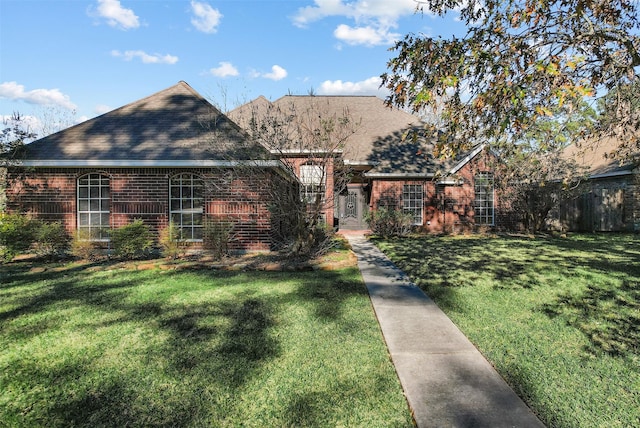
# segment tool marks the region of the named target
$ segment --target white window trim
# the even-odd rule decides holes
[[[321,201],[324,202],[326,193],[326,178],[325,169],[322,165],[312,164],[302,164],[300,168],[299,178],[301,183],[301,198],[308,203],[315,203],[316,196],[319,192],[321,195]]]
[[[111,221],[110,202],[111,198],[110,189],[110,185],[111,181],[109,177],[101,173],[88,173],[76,178],[76,211],[77,219],[76,226],[79,237],[84,229],[89,231],[89,237],[85,240],[99,242],[110,242],[109,236],[94,238],[92,236],[92,229],[97,229],[100,231],[112,229],[110,225]],[[96,199],[99,200],[100,208],[103,208],[102,200],[107,200],[107,210],[102,209],[94,210],[91,209],[91,201]],[[91,218],[95,215],[99,216],[100,222],[98,226],[94,227],[91,223]],[[96,187],[100,190],[97,198],[91,198],[91,189]],[[82,214],[88,215],[88,225],[82,225],[81,220]],[[105,186],[109,189],[109,194],[108,198],[104,198],[102,193]],[[81,198],[81,188],[87,188],[87,198]],[[97,186],[91,184],[92,178],[96,176],[100,179]],[[102,215],[108,214],[108,221],[106,225],[102,224]],[[87,205],[87,210],[81,210],[81,201],[86,201]],[[87,185],[81,185],[83,178],[88,180]],[[107,184],[102,183],[106,180]]]
[[[412,214],[413,218],[412,224],[416,226],[424,225],[424,186],[421,184],[403,184],[402,197],[402,206],[403,212]],[[411,186],[411,190],[406,191],[407,186]],[[415,220],[418,218],[418,211],[419,213],[419,221]],[[412,197],[405,197],[405,195],[414,196]],[[419,188],[419,193],[415,190]],[[419,194],[419,198],[414,197]]]
[[[491,226],[495,226],[495,187],[493,174],[489,172],[479,172],[474,178],[474,221],[476,225]],[[484,199],[478,200],[478,179],[490,179],[490,192],[483,192],[491,197],[490,201],[492,206],[487,206],[488,199]],[[489,185],[483,185],[483,187],[489,187]],[[490,216],[488,213],[490,210]]]
[[[204,234],[204,222],[205,212],[204,207],[205,203],[204,196],[204,181],[198,175],[191,173],[181,173],[170,177],[168,185],[169,187],[169,222],[175,226],[178,230],[182,231],[183,228],[190,228],[191,230],[190,236],[193,236],[194,229],[199,228]],[[193,208],[193,201],[197,199],[193,195],[193,184],[195,180],[200,181],[203,194],[200,208]],[[199,225],[186,225],[182,224],[182,214],[201,214],[202,218],[202,223]],[[184,176],[190,177],[191,187],[191,197],[187,199],[183,197],[182,193],[183,187],[182,181]],[[176,199],[172,197],[172,190],[175,186],[180,188],[180,197],[179,197],[181,208],[177,210],[172,210],[172,201]],[[203,238],[188,238],[181,241],[188,242],[203,242]],[[190,200],[192,208],[182,209],[182,204],[184,200]],[[178,224],[173,221],[174,214],[180,214],[181,222]],[[173,181],[180,178],[180,185],[176,186],[173,185]]]

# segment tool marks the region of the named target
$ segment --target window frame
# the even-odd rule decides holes
[[[186,242],[203,242],[205,210],[204,180],[196,174],[192,173],[181,173],[173,175],[169,179],[169,222],[176,227],[179,232],[179,240]],[[198,194],[193,190],[199,188],[201,192]],[[178,202],[178,208],[175,208],[175,202]],[[199,214],[199,221],[195,219]],[[174,197],[177,191],[178,197]],[[185,234],[186,229],[190,232]],[[176,218],[180,219],[176,223]]]
[[[94,172],[77,177],[76,182],[76,226],[79,237],[84,240],[103,242],[107,242],[110,240],[109,233],[111,226],[111,188],[110,190],[111,178],[107,175],[102,173]],[[83,231],[88,231],[88,235],[83,237]],[[94,229],[98,232],[94,234]],[[97,222],[93,223],[96,218]]]
[[[402,193],[402,212],[412,214],[412,225],[416,226],[420,226],[424,224],[424,184],[403,184]],[[419,197],[415,196],[419,195]]]
[[[313,163],[307,163],[300,165],[299,178],[301,185],[300,191],[301,193],[301,199],[308,204],[312,204],[316,203],[317,195],[321,194],[320,202],[324,204],[326,195],[326,175],[324,166]],[[313,170],[309,172],[303,172],[307,170]]]
[[[493,173],[486,171],[477,173],[474,177],[474,221],[476,225],[487,226],[495,226],[495,183]]]

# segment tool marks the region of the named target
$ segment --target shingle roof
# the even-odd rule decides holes
[[[585,143],[579,146],[572,144],[566,148],[563,155],[567,158],[575,160],[578,165],[587,169],[590,176],[595,178],[600,177],[612,176],[631,173],[637,166],[634,162],[622,160],[623,161],[606,156],[615,151],[620,144],[619,141],[613,138],[604,138],[604,139]]]
[[[287,95],[271,103],[262,96],[228,113],[229,117],[245,129],[250,130],[251,119],[258,120],[265,115],[269,108],[278,108],[282,111],[308,111],[314,109],[323,115],[342,117],[346,114],[355,124],[355,133],[348,138],[343,150],[343,157],[346,162],[354,164],[366,164],[371,166],[370,174],[404,174],[429,176],[439,172],[447,172],[466,156],[451,160],[443,160],[432,156],[433,144],[423,139],[416,141],[410,138],[405,138],[409,131],[422,128],[423,124],[418,117],[398,109],[386,106],[383,100],[375,96],[297,96]],[[302,143],[301,147],[308,147]]]
[[[104,161],[152,164],[159,162],[182,162],[210,160],[225,161],[231,160],[264,159],[269,153],[261,146],[251,143],[244,132],[185,82],[181,81],[175,85],[142,99],[82,123],[35,141],[27,146],[26,160],[38,162],[41,166],[51,160],[55,166],[57,161],[94,164],[99,164]]]

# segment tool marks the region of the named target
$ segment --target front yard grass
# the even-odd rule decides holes
[[[308,272],[238,272],[207,270],[136,270],[118,265],[57,265],[35,266],[25,261],[0,266],[0,426],[20,427],[117,426],[256,426],[354,426],[391,427],[412,426],[411,417],[357,268]]]
[[[497,369],[507,381],[549,427],[625,427],[640,426],[640,237],[633,235],[578,235],[565,238],[472,237],[424,237],[375,242],[437,303]]]

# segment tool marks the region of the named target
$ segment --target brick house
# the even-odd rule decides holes
[[[180,82],[174,86],[90,120],[38,140],[26,146],[26,154],[20,166],[8,169],[7,208],[12,211],[27,212],[48,221],[62,221],[70,232],[78,230],[99,241],[108,241],[108,231],[140,218],[156,232],[173,222],[180,230],[184,239],[197,245],[206,240],[206,225],[220,220],[233,225],[230,249],[236,251],[267,250],[275,246],[277,237],[287,233],[280,220],[272,217],[269,208],[276,188],[297,192],[297,182],[283,164],[260,145],[252,143],[241,129],[184,82]]]
[[[337,229],[366,229],[365,215],[383,205],[413,213],[415,227],[426,232],[440,233],[498,226],[501,220],[499,203],[494,187],[493,172],[489,161],[491,156],[481,145],[453,160],[443,160],[433,156],[433,146],[429,141],[406,138],[410,131],[423,128],[422,122],[415,116],[400,110],[387,107],[380,98],[373,96],[292,96],[288,95],[272,102],[260,97],[230,112],[229,117],[250,133],[254,132],[257,137],[273,124],[273,118],[279,116],[276,126],[279,130],[286,127],[290,130],[286,145],[272,148],[273,140],[266,144],[301,180],[303,188],[308,185],[321,186],[325,197],[324,218]],[[319,118],[332,118],[335,126],[344,121],[354,125],[349,134],[337,135],[333,143],[318,142],[314,136],[323,132]],[[307,173],[313,168],[320,172],[314,174]],[[302,128],[316,132],[300,132]],[[291,126],[290,121],[297,122],[297,126]]]

